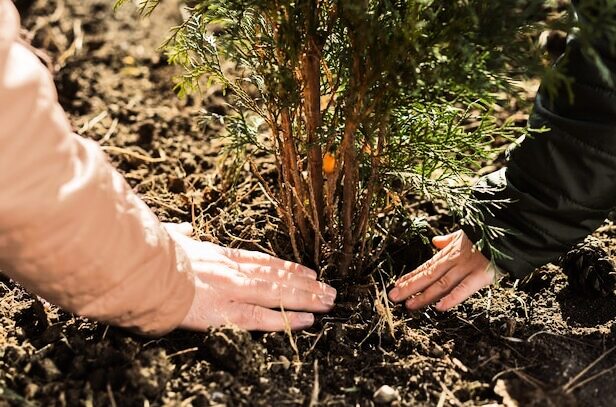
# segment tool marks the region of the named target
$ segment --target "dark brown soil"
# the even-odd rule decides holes
[[[399,306],[392,308],[393,318],[388,320],[382,282],[359,282],[354,286],[333,281],[341,293],[334,311],[321,317],[312,329],[289,336],[280,333],[252,334],[230,328],[213,329],[203,334],[177,331],[159,339],[148,339],[68,314],[32,296],[7,279],[0,280],[0,405],[94,405],[98,406],[195,405],[374,405],[374,392],[384,385],[392,386],[399,398],[392,404],[414,406],[504,405],[611,406],[616,398],[616,352],[608,353],[615,345],[616,298],[573,293],[557,266],[546,266],[523,284],[508,283],[482,292],[453,311],[440,314],[431,309],[410,315]],[[226,108],[220,89],[206,89],[204,98],[178,99],[173,92],[170,77],[177,73],[156,50],[168,27],[180,21],[178,4],[170,0],[149,20],[140,20],[130,5],[113,15],[112,0],[17,1],[34,44],[46,50],[52,62],[60,99],[77,132],[100,142],[114,164],[163,220],[194,222],[201,238],[236,246],[284,253],[284,233],[248,171],[241,173],[242,182],[231,184],[220,142],[214,138],[221,128],[198,125],[198,111],[203,105],[224,115]],[[426,250],[406,248],[393,256],[407,259],[407,270],[427,258]],[[616,230],[609,222],[596,236],[607,248],[616,247]],[[447,219],[431,216],[431,228],[441,231],[452,226]],[[403,270],[381,273],[385,284]],[[436,215],[431,203],[420,206],[426,215]],[[261,168],[268,169],[268,157],[259,157]]]

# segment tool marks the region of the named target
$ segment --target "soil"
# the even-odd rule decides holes
[[[7,278],[0,281],[0,405],[138,406],[161,405],[286,405],[369,406],[379,402],[408,406],[513,405],[528,406],[612,406],[616,397],[616,352],[610,352],[616,344],[616,297],[585,294],[571,288],[558,266],[550,265],[539,270],[526,282],[507,282],[483,291],[451,312],[439,313],[431,309],[411,314],[382,300],[383,284],[368,281],[351,284],[332,280],[340,294],[335,310],[318,318],[313,328],[289,336],[283,333],[250,333],[227,327],[200,333],[177,331],[157,339],[145,338],[69,314],[28,293]],[[224,115],[227,109],[221,89],[209,88],[201,96],[180,100],[174,94],[170,78],[178,73],[157,49],[169,27],[181,21],[178,2],[169,0],[149,19],[139,19],[130,4],[113,14],[111,0],[17,0],[32,44],[44,51],[53,69],[60,99],[78,133],[98,141],[132,186],[164,221],[193,221],[201,238],[245,248],[285,253],[283,230],[246,167],[239,172],[241,182],[232,183],[219,138],[220,126],[199,124],[198,113],[203,106]],[[448,231],[455,226],[428,201],[418,207],[430,219],[432,232]],[[393,256],[404,257],[408,269],[427,259],[432,250],[404,248]],[[595,236],[607,248],[616,247],[616,228],[608,221]],[[258,157],[262,171],[272,167],[269,156]],[[394,319],[385,318],[390,306]],[[383,274],[383,282],[395,277]]]

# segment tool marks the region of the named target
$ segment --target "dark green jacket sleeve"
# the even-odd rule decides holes
[[[522,278],[537,267],[554,260],[572,245],[582,240],[602,223],[616,203],[616,86],[616,59],[606,46],[598,43],[596,48],[609,74],[601,73],[596,63],[583,52],[579,40],[569,40],[566,53],[557,64],[557,69],[573,80],[570,89],[563,85],[550,95],[543,87],[539,91],[530,121],[530,128],[547,128],[545,132],[533,133],[512,151],[507,167],[482,178],[474,192],[476,197],[484,200],[508,199],[512,202],[497,210],[483,210],[486,224],[504,228],[508,231],[507,235],[489,243],[511,258],[494,258],[495,263],[516,278]],[[467,225],[462,227],[473,241],[479,241],[480,235],[477,230]],[[486,194],[481,187],[485,185],[499,189],[496,193]],[[490,258],[487,248],[483,253]]]

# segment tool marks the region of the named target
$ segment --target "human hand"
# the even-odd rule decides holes
[[[448,235],[433,237],[433,243],[440,251],[425,263],[413,271],[403,276],[395,283],[395,287],[389,292],[389,298],[395,302],[405,301],[405,306],[410,310],[417,310],[437,301],[436,307],[437,311],[445,311],[459,304],[483,287],[492,284],[495,278],[496,272],[494,267],[473,244],[462,230]]]
[[[258,252],[222,247],[211,243],[198,241],[189,237],[192,233],[192,228],[189,223],[181,224],[164,224],[170,235],[185,251],[191,263],[195,278],[196,291],[191,308],[181,324],[181,328],[200,331],[212,326],[232,324],[247,330],[272,331],[281,331],[288,328],[296,330],[310,327],[314,322],[313,312],[325,312],[330,310],[333,306],[337,291],[326,284],[316,281],[317,273],[301,265]],[[273,308],[283,308],[284,312],[273,310]],[[303,311],[295,312],[287,310]]]

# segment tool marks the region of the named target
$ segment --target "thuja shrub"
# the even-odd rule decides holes
[[[277,185],[264,185],[287,229],[293,253],[298,261],[312,260],[316,265],[335,265],[340,274],[358,273],[374,264],[392,240],[407,236],[421,224],[407,212],[414,199],[442,200],[461,221],[481,224],[480,205],[488,204],[470,199],[468,178],[489,155],[491,142],[496,135],[510,137],[514,129],[496,121],[491,112],[496,95],[512,91],[510,72],[520,73],[542,62],[533,33],[543,28],[548,12],[556,13],[550,2],[534,0],[498,1],[470,0],[213,0],[189,2],[188,17],[174,32],[167,46],[169,60],[186,68],[178,84],[179,93],[188,93],[213,82],[221,83],[228,94],[233,113],[222,117],[210,113],[209,118],[224,121],[227,135],[238,154],[248,147],[266,150],[274,156],[278,171]],[[485,226],[482,246],[503,232]],[[234,61],[240,74],[231,75],[223,70],[223,61]],[[149,13],[158,1],[144,1],[140,6]],[[258,98],[246,89],[257,88]]]

